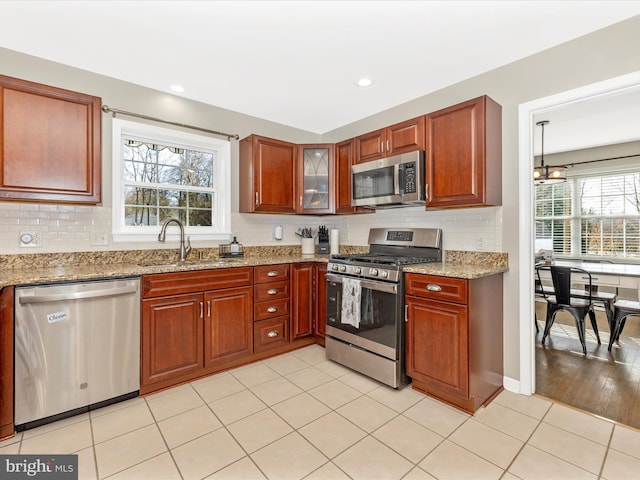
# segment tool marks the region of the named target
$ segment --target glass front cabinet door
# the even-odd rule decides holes
[[[330,144],[314,144],[312,145],[299,145],[299,166],[298,170],[299,200],[299,213],[333,213],[335,192],[334,179],[334,147]]]

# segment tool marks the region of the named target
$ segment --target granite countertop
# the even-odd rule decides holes
[[[99,252],[79,252],[55,254],[17,255],[0,255],[0,288],[12,285],[22,285],[135,276],[158,273],[192,271],[196,270],[245,267],[286,263],[318,262],[325,263],[329,262],[330,255],[300,255],[300,246],[287,246],[283,247],[250,247],[242,257],[220,258],[215,249],[206,249],[201,252],[195,251],[186,263],[174,263],[175,250],[158,250]],[[410,266],[404,267],[404,271],[425,274],[470,279],[502,273],[508,270],[507,253],[448,251],[444,251],[444,262]],[[365,247],[341,247],[341,253],[361,253]]]
[[[457,278],[470,279],[474,279],[506,272],[509,268],[505,265],[485,265],[445,262],[413,265],[404,267],[403,270],[406,273],[415,273]]]

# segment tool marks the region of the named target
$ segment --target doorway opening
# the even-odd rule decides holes
[[[519,108],[519,226],[519,280],[522,294],[519,313],[520,323],[520,393],[527,394],[536,393],[536,335],[534,319],[535,306],[534,297],[534,201],[534,188],[532,178],[534,163],[534,138],[536,134],[536,120],[540,120],[545,113],[578,105],[610,96],[640,91],[640,71],[522,104]]]

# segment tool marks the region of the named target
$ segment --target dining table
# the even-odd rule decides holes
[[[566,259],[555,260],[550,263],[536,263],[536,269],[543,265],[554,265],[558,266],[579,268],[587,272],[591,275],[591,283],[593,293],[599,291],[599,287],[610,287],[615,289],[615,295],[608,306],[605,302],[605,308],[609,325],[612,332],[615,330],[613,308],[613,304],[621,289],[626,289],[625,295],[629,300],[640,301],[640,264],[619,263]],[[589,282],[589,276],[580,276],[573,281],[574,285],[581,285],[582,287]],[[540,277],[543,282],[551,284],[550,272],[544,270],[540,272]]]

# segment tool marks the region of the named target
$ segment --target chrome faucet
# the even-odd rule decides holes
[[[177,218],[171,218],[165,221],[158,236],[158,240],[161,242],[165,242],[166,230],[167,226],[171,223],[176,223],[180,230],[180,240],[179,261],[184,262],[192,249],[189,237],[187,237],[185,242],[184,230],[184,226]]]

